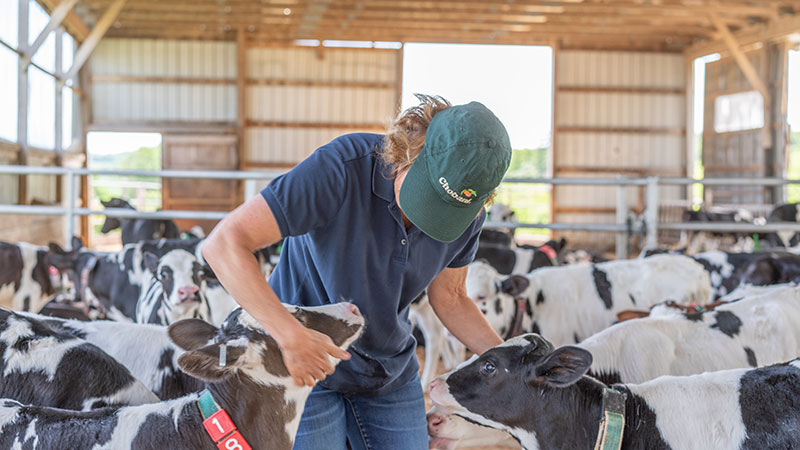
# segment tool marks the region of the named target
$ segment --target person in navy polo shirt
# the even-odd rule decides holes
[[[430,302],[443,324],[470,349],[479,354],[502,342],[465,291],[466,268],[476,253],[479,233],[485,219],[484,204],[490,199],[509,166],[512,148],[506,130],[494,114],[478,102],[454,106],[438,96],[418,96],[422,103],[401,113],[386,135],[358,133],[341,136],[320,148],[293,169],[270,182],[260,195],[245,202],[217,225],[203,246],[203,254],[226,289],[272,335],[281,348],[287,370],[297,383],[315,387],[306,404],[293,448],[304,450],[344,450],[348,441],[353,450],[423,450],[428,448],[424,399],[419,378],[412,327],[408,318],[409,304],[427,288]],[[352,301],[365,317],[366,328],[363,336],[344,353],[325,335],[303,327],[279,302],[310,306],[339,302]],[[285,239],[280,260],[266,283],[252,254],[256,250]],[[344,359],[335,372],[328,357]]]

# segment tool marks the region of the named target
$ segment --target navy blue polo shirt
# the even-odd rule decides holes
[[[445,267],[463,267],[472,261],[476,252],[478,236],[485,217],[483,211],[460,238],[450,243],[443,243],[431,238],[413,226],[407,231],[394,195],[394,181],[389,176],[389,167],[382,162],[378,153],[382,145],[383,135],[364,133],[343,135],[320,148],[289,172],[271,181],[261,193],[268,204],[285,239],[280,260],[269,278],[270,284],[282,302],[309,307],[349,300],[358,306],[366,321],[365,333],[349,350],[353,358],[338,365],[335,373],[320,383],[323,387],[343,393],[364,395],[388,393],[406,384],[418,370],[412,328],[408,318],[410,304]]]

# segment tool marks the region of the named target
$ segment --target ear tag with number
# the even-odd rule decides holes
[[[226,366],[227,358],[227,348],[226,344],[221,344],[219,348],[219,360],[218,364],[221,368]]]

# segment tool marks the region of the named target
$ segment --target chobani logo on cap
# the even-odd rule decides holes
[[[451,189],[447,181],[443,176],[439,180],[440,183],[449,196],[464,204],[471,204],[472,198],[476,196],[475,190],[469,189],[464,189],[460,195]]]

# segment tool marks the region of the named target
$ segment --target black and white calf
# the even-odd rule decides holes
[[[690,231],[682,233],[678,247],[685,247],[687,254],[692,255],[702,252],[717,250],[723,250],[733,252],[751,252],[755,250],[755,242],[751,234],[739,232],[724,232]],[[748,210],[740,209],[735,211],[715,212],[702,210],[698,211],[690,210],[684,211],[683,217],[684,221],[691,222],[734,223],[751,224],[755,222],[753,215]]]
[[[427,388],[436,375],[440,359],[443,363],[446,370],[451,370],[463,360],[463,345],[453,347],[450,342],[456,338],[451,337],[431,306],[427,294],[424,292],[411,303],[409,314],[409,318],[412,324],[419,329],[422,334],[425,345],[425,359],[422,365],[423,371],[421,378],[423,388]]]
[[[710,288],[708,274],[701,265],[687,257],[676,255],[659,255],[648,258],[635,260],[621,260],[591,265],[549,267],[538,269],[525,276],[504,277],[484,262],[474,262],[469,267],[466,283],[468,296],[477,302],[495,331],[506,338],[525,332],[540,332],[559,345],[577,342],[615,323],[618,312],[631,309],[645,309],[668,298],[682,304],[696,303],[705,304],[709,297]]]
[[[37,312],[55,293],[48,274],[49,265],[47,248],[23,242],[13,244],[0,241],[0,307],[21,311],[30,311]]]
[[[133,321],[136,317],[136,306],[142,291],[143,282],[149,272],[144,262],[144,253],[149,252],[159,257],[173,250],[180,249],[195,255],[199,254],[201,240],[162,240],[152,242],[142,242],[126,245],[118,252],[97,252],[83,248],[79,240],[73,240],[73,250],[66,252],[56,245],[50,244],[50,262],[69,276],[73,283],[79,300],[97,307],[100,317],[123,321]]]
[[[291,449],[306,399],[312,388],[295,385],[284,364],[279,346],[251,316],[239,309],[232,313],[220,329],[198,319],[188,319],[171,325],[169,331],[171,338],[187,351],[178,359],[182,369],[194,376],[206,380],[206,388],[218,406],[226,411],[242,438],[257,448],[280,450]],[[35,449],[72,448],[144,449],[167,448],[178,450],[216,450],[218,440],[213,440],[204,429],[202,416],[198,404],[201,394],[191,394],[174,400],[135,407],[107,408],[86,413],[24,405],[6,399],[0,408],[0,449],[18,448]],[[328,335],[338,347],[345,349],[360,336],[364,322],[355,305],[341,303],[314,308],[287,307],[300,315],[305,326]],[[239,441],[240,447],[228,446],[231,450],[243,447]]]
[[[183,372],[178,365],[178,359],[185,351],[173,343],[168,334],[168,328],[160,325],[131,323],[100,320],[96,321],[82,321],[61,319],[26,313],[25,316],[41,321],[65,334],[82,339],[98,347],[125,367],[161,400],[173,399],[192,393],[202,391],[203,382]]]
[[[586,374],[592,364],[592,354],[581,348],[569,346],[556,349],[546,340],[533,333],[512,339],[488,351],[468,364],[435,380],[429,394],[435,404],[480,425],[505,431],[519,441],[525,450],[574,449],[596,448],[600,421],[604,414],[604,397],[612,398],[607,385]],[[662,377],[640,384],[617,384],[610,387],[625,396],[622,400],[624,420],[621,449],[663,450],[670,449],[697,450],[720,449],[759,450],[769,448],[793,449],[800,440],[800,360],[756,369],[735,369],[682,377]]]
[[[76,410],[87,410],[110,405],[137,405],[159,401],[157,397],[122,365],[102,350],[61,327],[58,321],[50,321],[45,316],[23,315],[4,309],[0,310],[0,397],[37,405]]]
[[[740,283],[761,286],[786,283],[795,283],[800,282],[800,255],[788,253],[776,254],[761,255],[756,259],[750,262],[741,272],[741,279]]]
[[[719,306],[715,310],[689,314],[660,305],[654,307],[650,317],[619,323],[597,333],[576,345],[594,355],[589,374],[606,383],[640,383],[666,375],[690,375],[719,370],[768,365],[796,358],[800,344],[800,289],[794,286],[780,286],[760,294]],[[474,426],[457,417],[436,410],[430,414],[431,433],[439,448],[446,449],[472,442],[483,442],[497,437],[495,433],[487,433],[485,428]]]
[[[485,260],[501,274],[526,274],[538,268],[559,265],[559,255],[566,245],[565,238],[558,241],[551,240],[540,246],[524,244],[508,247],[503,245],[489,244],[479,241],[479,246],[475,256],[475,260]],[[484,234],[492,230],[484,230],[481,235],[482,240]]]
[[[798,203],[790,203],[776,206],[770,213],[767,218],[767,223],[784,222],[796,223],[800,222],[800,208],[798,208]],[[794,247],[800,244],[800,234],[793,231],[781,231],[776,233],[767,233],[764,240],[770,245],[774,247]]]
[[[180,238],[180,232],[174,221],[167,219],[151,219],[107,217],[100,232],[105,234],[117,228],[121,228],[121,236],[123,245],[145,241],[156,240],[164,238],[169,239],[176,239]],[[117,208],[135,210],[135,208],[126,201],[120,198],[115,197],[107,201],[100,201],[105,208]]]
[[[152,323],[168,325],[182,319],[199,317],[202,305],[207,311],[209,306],[201,304],[200,288],[203,280],[206,276],[203,267],[191,253],[181,249],[171,251],[160,257],[148,252],[144,252],[144,260],[147,270],[142,280],[143,289],[137,302],[135,322],[140,323]]]

